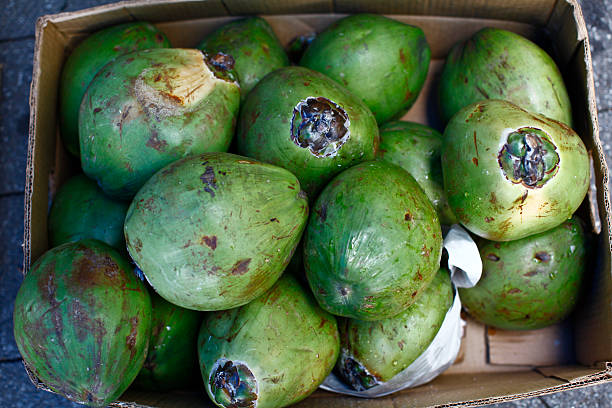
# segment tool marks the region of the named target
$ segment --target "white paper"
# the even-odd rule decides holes
[[[465,324],[460,316],[461,304],[456,287],[474,287],[482,275],[482,263],[478,249],[468,232],[458,225],[453,225],[446,234],[444,241],[444,247],[448,253],[448,262],[453,284],[454,300],[438,332],[426,350],[410,365],[390,380],[379,384],[365,391],[357,391],[340,380],[333,372],[328,376],[320,387],[325,390],[347,395],[368,398],[380,397],[394,393],[403,389],[424,384],[432,380],[452,365],[458,354]]]
[[[451,279],[456,287],[465,288],[469,288],[475,286],[480,279],[482,272],[482,263],[478,249],[475,243],[467,231],[457,224],[453,225],[445,236],[443,245],[448,254],[448,264],[451,275]]]

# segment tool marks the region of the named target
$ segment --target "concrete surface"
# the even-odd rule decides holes
[[[0,135],[2,144],[0,158],[0,261],[0,407],[72,407],[77,406],[60,397],[35,389],[27,378],[12,335],[12,311],[14,298],[21,280],[23,220],[23,198],[29,113],[28,98],[31,78],[35,20],[40,15],[79,9],[112,2],[108,0],[46,0],[32,1],[4,0],[0,15],[0,62],[3,66],[2,77],[2,93],[0,101]],[[609,67],[612,67],[612,0],[591,1],[582,0],[583,10],[589,29],[593,56],[601,136],[609,164],[612,154],[612,74]],[[612,382],[607,384],[490,406],[499,408],[524,407],[612,407]]]

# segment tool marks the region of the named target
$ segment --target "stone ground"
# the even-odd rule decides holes
[[[0,250],[0,407],[67,407],[78,406],[50,393],[36,390],[27,378],[12,335],[12,317],[13,301],[21,281],[24,185],[29,113],[28,99],[32,70],[32,59],[34,44],[34,30],[36,18],[41,15],[81,9],[111,2],[110,0],[2,0],[3,6],[0,12],[0,62],[3,66],[2,75],[2,92],[0,98],[0,135],[3,146],[0,152],[0,240],[3,244]],[[612,72],[607,68],[612,66],[612,0],[581,0],[589,31],[592,49],[601,137],[609,164],[612,157]],[[612,407],[612,383],[596,386],[490,406],[499,408],[524,407],[536,408],[545,407]]]

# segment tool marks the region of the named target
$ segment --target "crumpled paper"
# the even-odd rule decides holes
[[[445,236],[443,245],[448,254],[448,266],[451,273],[451,280],[456,287],[463,288],[469,288],[475,286],[480,279],[482,271],[482,263],[477,246],[467,231],[457,224],[450,227],[450,229]]]
[[[357,391],[342,382],[333,372],[328,376],[320,387],[325,390],[347,395],[368,398],[380,397],[394,393],[403,389],[424,384],[432,380],[452,365],[458,355],[465,322],[460,318],[461,304],[456,287],[474,287],[479,280],[482,272],[482,262],[476,245],[468,233],[458,225],[453,225],[448,231],[444,239],[444,247],[448,253],[448,263],[454,288],[454,300],[438,332],[426,350],[406,368],[391,379],[364,391]]]

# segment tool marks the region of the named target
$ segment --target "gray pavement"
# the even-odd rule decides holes
[[[0,137],[3,145],[0,151],[0,240],[2,244],[0,251],[0,407],[74,407],[79,406],[50,393],[36,390],[27,378],[12,335],[12,312],[14,299],[21,280],[24,185],[29,113],[28,99],[32,70],[32,57],[34,45],[34,31],[36,18],[41,15],[80,9],[112,2],[108,0],[4,0],[0,15],[0,63],[3,67],[2,74],[2,92],[0,96]],[[608,163],[612,163],[612,73],[609,69],[612,65],[612,0],[581,0],[590,35],[593,58],[601,134]],[[499,408],[526,407],[612,407],[612,383],[490,406]]]

